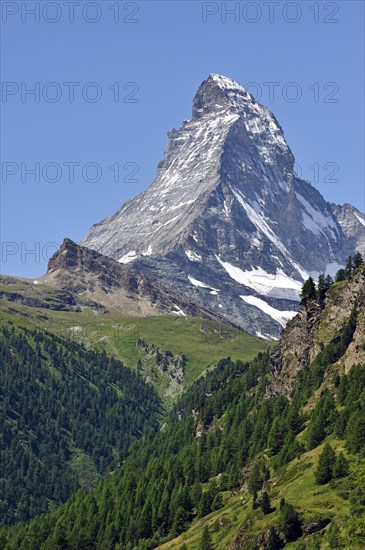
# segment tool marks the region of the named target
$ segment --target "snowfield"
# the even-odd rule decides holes
[[[284,311],[278,310],[269,305],[268,303],[261,299],[257,297],[253,296],[247,296],[241,295],[240,298],[249,304],[259,309],[268,315],[281,324],[282,327],[285,327],[286,323],[298,313],[295,311]]]

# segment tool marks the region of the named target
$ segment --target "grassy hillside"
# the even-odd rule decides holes
[[[229,356],[233,359],[251,360],[259,352],[268,348],[269,343],[246,334],[241,331],[225,325],[190,317],[182,317],[169,315],[143,318],[126,316],[116,312],[105,313],[85,306],[80,312],[64,311],[42,307],[31,307],[18,302],[2,300],[0,304],[1,319],[5,321],[10,319],[17,324],[52,332],[59,336],[71,339],[83,343],[89,347],[107,352],[119,359],[127,366],[135,369],[140,361],[140,373],[156,387],[168,406],[184,389],[192,384],[206,369],[214,367],[222,357]],[[173,370],[164,371],[156,362],[155,358],[146,355],[141,347],[137,345],[138,340],[142,340],[148,344],[153,344],[163,352],[170,351],[173,355],[185,356],[186,360],[182,380],[177,379]],[[22,297],[26,294],[28,299],[37,299],[38,303],[45,299],[57,307],[57,298],[48,289],[35,285],[30,297],[29,284],[22,284],[20,280],[15,287],[11,287],[12,292],[18,292]],[[9,286],[0,285],[0,293],[2,288],[9,292]]]
[[[215,550],[225,550],[232,548],[256,549],[263,534],[267,534],[271,528],[280,524],[280,501],[283,497],[288,503],[293,503],[303,523],[303,534],[297,540],[285,545],[287,550],[312,549],[321,548],[331,550],[337,548],[363,550],[365,541],[362,534],[356,539],[351,536],[351,544],[347,544],[349,532],[353,530],[357,520],[351,513],[350,495],[356,486],[362,484],[365,488],[365,458],[354,456],[345,451],[346,456],[350,463],[351,475],[345,479],[332,482],[323,486],[316,484],[314,473],[323,445],[303,454],[273,474],[272,478],[264,485],[271,497],[272,512],[265,515],[260,508],[252,510],[253,497],[245,490],[228,491],[224,493],[224,507],[202,518],[195,520],[190,529],[174,539],[157,547],[160,550],[179,550],[185,543],[189,550],[199,550],[204,528],[208,526]],[[343,442],[330,438],[329,440],[336,451],[344,451]],[[335,546],[332,535],[335,524],[340,530]]]

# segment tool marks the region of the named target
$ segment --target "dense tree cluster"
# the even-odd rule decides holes
[[[341,478],[347,476],[349,473],[349,464],[342,452],[337,455],[329,443],[326,443],[321,454],[320,454],[317,468],[315,472],[315,477],[318,484],[326,484],[334,478]]]
[[[364,265],[364,261],[360,252],[356,252],[354,256],[348,256],[346,263],[346,267],[338,270],[333,281],[331,276],[323,273],[319,275],[317,285],[314,281],[312,277],[310,277],[304,282],[301,293],[301,298],[304,300],[316,300],[323,308],[325,301],[326,293],[333,283],[351,279],[355,271],[360,267]]]
[[[1,468],[0,487],[0,523],[7,524],[17,521],[27,520],[35,515],[49,510],[50,505],[64,502],[81,484],[72,464],[76,451],[86,457],[91,471],[89,476],[95,480],[98,473],[103,474],[123,460],[132,441],[157,429],[158,425],[157,416],[161,404],[155,392],[142,378],[116,360],[102,353],[87,350],[79,344],[44,333],[15,329],[11,324],[0,327],[0,420],[1,434],[0,457]]]
[[[338,270],[335,277],[335,282],[352,279],[351,278],[353,274],[360,266],[364,265],[364,260],[360,252],[356,252],[354,256],[349,256],[347,259],[345,268]]]

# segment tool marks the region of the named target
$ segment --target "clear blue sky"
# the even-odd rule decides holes
[[[105,0],[98,2],[79,1],[72,7],[74,23],[70,23],[71,9],[67,2],[40,2],[39,21],[21,9],[21,2],[2,1],[2,77],[5,87],[2,96],[2,174],[1,185],[2,213],[1,235],[2,247],[2,273],[35,277],[45,272],[47,259],[66,236],[78,241],[86,234],[90,226],[116,210],[121,204],[147,187],[152,181],[167,142],[167,131],[190,117],[192,99],[199,84],[212,72],[234,78],[255,94],[261,89],[261,102],[271,109],[279,121],[304,177],[312,180],[327,200],[339,203],[349,202],[364,211],[364,107],[364,5],[362,1],[318,2],[259,2],[226,2],[226,8],[240,7],[235,14],[224,13],[224,3],[192,1],[180,2],[158,1],[122,2]],[[30,168],[37,162],[40,167],[40,182],[20,168]],[[93,167],[82,169],[87,162],[97,163],[101,171],[100,181],[90,182],[96,173]],[[24,91],[37,86],[40,91],[39,103]],[[76,162],[74,182],[70,182],[68,162]],[[114,181],[115,172],[108,168],[116,163],[120,166],[119,182]],[[69,102],[71,87],[64,82],[74,82],[74,102]],[[277,82],[270,98],[268,82]],[[27,1],[27,10],[34,9],[36,2]],[[97,92],[103,94],[99,101],[91,102]],[[54,166],[46,167],[50,161],[59,165],[58,175]],[[297,102],[290,101],[298,93],[302,95]],[[138,174],[128,177],[138,164]],[[6,177],[6,173],[18,169],[17,173]],[[115,102],[118,87],[120,100]],[[97,86],[84,86],[93,81]],[[33,249],[37,255],[26,254]],[[60,181],[48,181],[58,176]]]

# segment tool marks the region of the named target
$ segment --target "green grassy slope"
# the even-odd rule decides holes
[[[351,473],[348,477],[319,486],[315,483],[314,471],[318,461],[318,456],[323,449],[322,445],[303,454],[273,474],[271,479],[265,483],[265,488],[270,494],[273,511],[265,516],[260,508],[252,510],[252,496],[245,490],[226,491],[224,495],[224,507],[200,519],[196,519],[190,529],[174,539],[157,547],[160,550],[179,550],[184,543],[189,550],[199,550],[204,527],[208,525],[215,550],[225,550],[232,548],[251,550],[259,548],[258,543],[263,533],[267,533],[270,527],[280,525],[280,500],[284,497],[286,501],[294,505],[303,522],[303,535],[295,541],[285,545],[285,550],[321,548],[331,550],[335,548],[362,550],[365,546],[365,540],[352,541],[347,546],[348,534],[356,520],[351,521],[349,494],[359,482],[365,483],[365,459],[345,452],[350,464]],[[335,547],[331,541],[331,527],[334,523],[340,528],[340,540]],[[333,438],[328,439],[335,451],[344,451],[342,442]],[[237,546],[230,546],[235,539]]]
[[[229,356],[233,359],[251,360],[259,352],[268,348],[269,343],[251,336],[234,328],[213,322],[190,317],[182,317],[169,315],[143,318],[123,315],[118,312],[103,313],[86,307],[80,312],[52,310],[41,307],[30,307],[19,303],[2,300],[0,304],[0,316],[5,322],[10,319],[16,324],[48,331],[83,343],[87,346],[110,353],[130,368],[137,368],[138,361],[142,362],[141,374],[154,385],[168,405],[200,376],[208,368],[213,368],[222,357]],[[162,372],[153,359],[145,357],[145,353],[137,345],[138,338],[163,350],[178,355],[183,355],[187,358],[182,385],[177,384],[173,372]],[[29,293],[29,286],[19,282],[16,289],[20,294]],[[44,298],[44,290],[35,285],[34,296]]]

